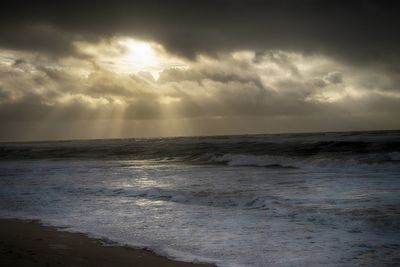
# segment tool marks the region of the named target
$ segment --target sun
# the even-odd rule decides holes
[[[129,62],[132,68],[138,70],[147,70],[151,71],[151,70],[160,67],[160,62],[158,58],[155,50],[153,46],[149,43],[135,40],[131,39],[127,39],[122,41],[121,40],[121,44],[126,47],[127,50],[123,58],[124,61]]]

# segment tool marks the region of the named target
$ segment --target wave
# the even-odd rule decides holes
[[[400,170],[400,153],[394,152],[396,153],[380,154],[356,155],[338,157],[335,155],[321,155],[306,157],[290,157],[270,155],[229,154],[225,154],[219,156],[207,153],[193,160],[197,161],[210,163],[225,164],[229,166],[244,166],[267,167],[298,168],[330,168],[335,169],[342,168],[359,170],[361,168],[370,170],[384,168],[387,170]]]
[[[351,154],[355,157],[367,155],[371,156],[379,154],[385,155],[384,161],[400,161],[400,132],[390,132],[388,133],[363,133],[299,134],[243,136],[175,138],[143,139],[97,140],[58,142],[0,144],[0,160],[29,159],[85,159],[108,160],[140,160],[191,161],[195,158],[202,162],[202,157],[207,159],[209,154],[217,158],[213,161],[228,162],[233,165],[238,164],[260,166],[274,165],[289,166],[296,166],[299,158],[311,158],[314,162],[320,155],[335,154],[337,159]],[[235,155],[233,159],[230,155]],[[291,159],[289,163],[287,158]]]
[[[124,199],[123,204],[132,201],[141,205],[139,201],[166,202],[171,202],[186,205],[213,207],[228,209],[253,210],[268,210],[272,207],[290,208],[294,208],[302,206],[304,201],[315,208],[314,204],[323,207],[329,207],[333,204],[344,205],[350,201],[354,201],[355,195],[349,198],[333,199],[328,195],[323,198],[319,197],[315,199],[309,198],[295,198],[291,199],[284,195],[281,195],[273,192],[269,193],[256,190],[242,190],[229,188],[225,190],[214,190],[202,189],[198,190],[191,188],[170,189],[153,187],[143,188],[109,188],[105,187],[91,188],[84,188],[80,187],[72,188],[58,187],[55,192],[51,190],[42,191],[42,195],[46,195],[52,197],[62,194],[77,197],[82,196],[86,199],[92,197],[108,198],[111,203],[114,198],[121,200]],[[305,181],[303,180],[294,180],[288,181],[276,182],[275,186],[278,187],[282,186],[287,189],[292,188],[297,191]],[[17,191],[9,192],[13,195],[23,195],[26,197],[33,197],[36,192]],[[362,198],[355,200],[359,203],[363,203],[364,199]]]
[[[63,193],[74,196],[81,196],[112,197],[141,200],[142,199],[156,201],[170,201],[176,203],[203,206],[210,206],[224,208],[257,209],[262,209],[270,206],[273,201],[275,204],[286,201],[284,199],[276,196],[271,196],[267,195],[257,196],[245,191],[220,191],[177,189],[168,189],[151,187],[147,188],[113,188],[99,187],[95,188],[75,187],[66,188],[58,187],[53,189],[56,194]],[[26,195],[34,193],[32,192],[13,192],[13,194],[17,193]],[[47,191],[46,194],[52,194],[52,191]],[[292,184],[296,187],[296,181]]]

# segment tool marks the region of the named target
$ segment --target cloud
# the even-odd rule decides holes
[[[339,84],[343,82],[343,80],[342,73],[338,72],[332,72],[330,73],[324,77],[324,80],[329,83],[335,84]]]
[[[161,72],[158,81],[149,78],[149,74],[141,72],[134,74],[117,73],[98,66],[92,66],[85,74],[78,71],[82,63],[79,61],[66,67],[61,64],[50,68],[47,63],[31,62],[19,59],[10,65],[1,65],[0,72],[1,120],[40,120],[52,114],[59,120],[102,119],[114,119],[155,120],[169,118],[258,116],[272,117],[277,116],[311,116],[344,112],[359,113],[381,110],[386,99],[388,103],[397,103],[398,95],[393,100],[390,91],[379,91],[359,86],[360,80],[343,81],[341,72],[331,71],[341,66],[334,62],[326,63],[326,59],[315,59],[278,51],[273,57],[269,56],[254,63],[255,53],[243,52],[222,55],[217,58],[203,57],[184,69],[168,68]],[[356,110],[353,105],[360,102],[368,102],[367,109],[358,104]],[[394,104],[385,109],[389,112],[398,112]],[[357,71],[352,69],[349,76],[357,77]],[[277,62],[276,57],[285,58],[285,63]],[[323,70],[318,60],[323,60],[325,66]],[[310,66],[304,66],[308,61]]]
[[[383,68],[372,66],[359,67],[325,55],[279,50],[241,50],[219,52],[211,55],[201,54],[194,60],[178,59],[156,43],[145,43],[146,47],[154,47],[154,55],[159,63],[156,67],[144,66],[131,68],[130,61],[136,60],[124,42],[135,44],[134,40],[116,36],[96,41],[74,42],[75,54],[60,57],[31,51],[0,49],[0,125],[8,129],[0,134],[0,140],[63,138],[81,137],[94,138],[141,136],[204,134],[255,133],[277,131],[345,130],[376,129],[392,129],[400,126],[396,119],[400,111],[400,94],[397,87],[399,76]]]
[[[29,2],[16,0],[3,4],[0,15],[0,30],[1,38],[0,45],[10,48],[43,51],[54,54],[65,55],[73,52],[72,42],[78,40],[93,40],[121,35],[134,36],[148,40],[153,40],[161,44],[171,52],[193,59],[199,54],[215,55],[220,52],[230,52],[238,50],[280,50],[311,54],[324,54],[351,64],[362,65],[383,65],[387,68],[399,70],[400,40],[397,30],[400,23],[398,13],[399,4],[395,1],[375,1],[371,0],[333,1],[304,0],[298,1],[260,1],[224,0],[184,1],[180,0],[164,1],[83,1],[41,1]]]

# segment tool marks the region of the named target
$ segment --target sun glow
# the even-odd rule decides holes
[[[129,63],[134,69],[139,70],[146,70],[158,69],[160,66],[160,61],[156,54],[154,47],[149,43],[138,41],[132,39],[128,39],[120,42],[121,45],[126,46],[127,50],[125,54],[121,59],[122,63]]]
[[[108,40],[104,40],[98,43],[80,42],[75,42],[74,44],[78,51],[91,57],[97,65],[101,67],[116,73],[136,74],[142,72],[150,74],[156,81],[159,77],[159,75],[164,69],[173,68],[184,68],[188,66],[185,61],[170,54],[159,44],[152,42],[148,42],[131,38],[116,37]],[[142,76],[147,74],[142,74]]]

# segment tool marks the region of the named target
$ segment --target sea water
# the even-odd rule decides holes
[[[400,263],[400,132],[377,132],[298,134],[142,139],[101,140],[0,144],[0,218],[39,219],[46,224],[62,227],[68,231],[81,232],[122,244],[149,249],[171,258],[188,261],[213,263],[220,266],[393,266]]]

